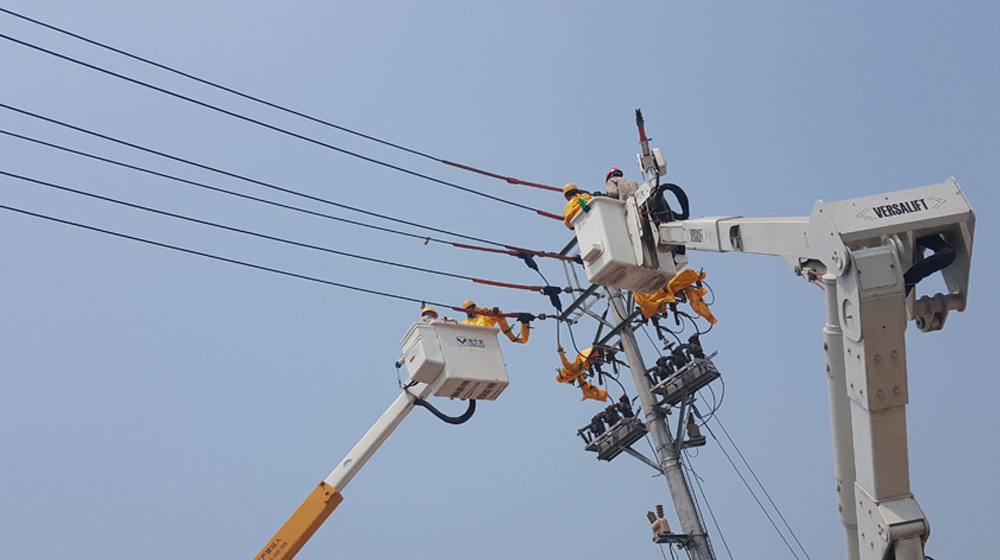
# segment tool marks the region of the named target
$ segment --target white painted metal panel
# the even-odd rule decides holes
[[[595,284],[644,293],[652,293],[663,287],[674,276],[673,263],[668,252],[660,269],[642,267],[638,263],[626,220],[625,203],[614,199],[598,197],[589,202],[590,211],[579,213],[572,221],[589,281]]]
[[[434,328],[431,324],[420,322],[413,324],[404,337],[401,343],[405,364],[411,380],[423,383],[431,383],[438,377],[445,365],[445,360],[438,343]]]
[[[404,358],[411,381],[430,384],[434,395],[462,399],[495,400],[509,383],[505,365],[497,336],[498,328],[452,323],[441,321],[432,321],[431,323],[417,322],[409,330],[401,342]]]
[[[434,396],[464,399],[495,400],[509,384],[509,380],[497,336],[499,331],[495,328],[460,324],[441,323],[435,325],[438,339],[445,361],[444,370],[432,387]]]

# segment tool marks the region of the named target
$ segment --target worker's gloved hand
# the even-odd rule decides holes
[[[537,318],[536,316],[530,313],[520,313],[518,317],[518,321],[525,323],[529,323]]]
[[[594,192],[590,194],[594,197],[602,197],[606,196],[606,194],[600,191],[594,191]]]
[[[500,314],[500,311],[498,307],[494,307],[493,309],[492,307],[492,312],[495,314]]]

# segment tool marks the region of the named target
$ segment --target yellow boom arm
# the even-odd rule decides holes
[[[342,494],[322,480],[318,485],[255,558],[259,560],[284,560],[293,558],[306,543],[332,512],[343,500]]]

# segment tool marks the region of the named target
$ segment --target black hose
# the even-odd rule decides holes
[[[953,263],[956,257],[956,251],[938,234],[928,236],[918,238],[916,242],[918,246],[933,250],[934,254],[914,264],[904,274],[904,281],[907,295],[915,285],[928,276],[949,266]]]
[[[658,185],[658,191],[668,190],[674,194],[680,204],[681,212],[679,213],[672,212],[674,220],[685,220],[690,217],[689,206],[689,201],[687,196],[683,189],[677,185],[672,183]]]
[[[437,417],[447,423],[455,425],[464,423],[472,417],[476,408],[476,400],[470,399],[467,411],[462,415],[458,417],[450,417],[441,412],[425,400],[417,398],[414,402],[415,405],[421,406],[426,408]]]

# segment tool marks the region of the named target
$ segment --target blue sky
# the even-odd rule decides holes
[[[339,3],[335,2],[5,2],[4,7],[330,121],[434,155],[527,180],[596,190],[612,165],[637,180],[634,108],[643,109],[649,134],[668,159],[669,179],[685,187],[697,215],[808,216],[815,200],[839,200],[957,179],[978,215],[969,306],[936,334],[907,330],[910,395],[908,422],[912,490],[932,525],[930,556],[974,557],[1000,545],[991,523],[999,484],[987,469],[1000,459],[991,431],[999,424],[995,295],[1000,135],[1000,8],[989,2],[769,2],[761,5],[676,2]],[[262,272],[6,212],[0,213],[0,356],[0,535],[12,557],[251,557],[399,394],[393,361],[419,306]],[[601,408],[555,380],[555,325],[546,320],[525,346],[503,346],[512,386],[462,427],[448,426],[417,409],[345,491],[345,500],[299,558],[438,558],[663,557],[652,541],[644,512],[671,500],[664,480],[629,456],[599,464],[574,434]],[[289,188],[465,234],[546,250],[562,249],[571,234],[557,222],[283,136],[0,40],[0,102]],[[822,349],[823,294],[774,257],[691,254],[716,291],[719,323],[705,341],[726,381],[720,417],[813,559],[843,557],[843,534],[837,517]],[[0,169],[228,225],[468,276],[535,285],[539,278],[514,258],[462,251],[240,201],[0,136]],[[546,312],[546,298],[321,254],[157,217],[2,177],[1,204],[351,285],[457,305],[468,298],[507,310]],[[560,195],[479,177],[259,107],[1,14],[0,32],[388,162],[533,207],[559,212]],[[733,558],[791,557],[712,440],[692,462]],[[0,108],[1,129],[287,203],[293,198],[103,142]],[[544,261],[543,274],[561,284],[562,267]],[[719,558],[729,558],[712,522],[708,523]],[[580,324],[577,336],[589,340],[595,325]],[[657,351],[645,341],[642,352],[651,363]]]

